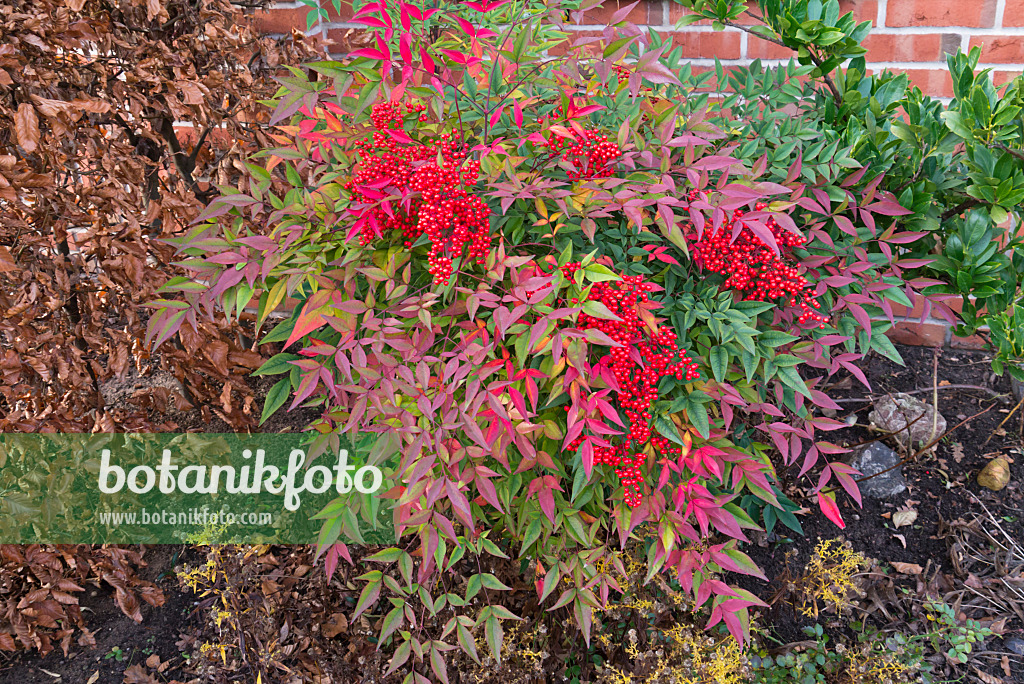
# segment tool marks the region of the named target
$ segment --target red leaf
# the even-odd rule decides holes
[[[819,506],[828,519],[842,529],[845,529],[845,523],[842,518],[840,511],[835,501],[834,494],[825,494],[818,492],[818,500]]]

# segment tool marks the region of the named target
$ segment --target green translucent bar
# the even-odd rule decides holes
[[[342,530],[338,542],[394,543],[393,500],[380,497],[389,488],[395,462],[367,463],[376,434],[355,444],[345,440],[321,440],[315,451],[323,452],[307,464],[311,438],[302,434],[231,434],[205,433],[99,434],[0,434],[0,543],[106,544],[243,543],[316,544],[326,519],[312,517],[329,506],[328,528]]]

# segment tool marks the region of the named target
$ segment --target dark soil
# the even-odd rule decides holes
[[[960,350],[939,350],[937,376],[934,372],[935,350],[918,347],[898,347],[907,365],[903,367],[875,354],[865,360],[861,368],[872,385],[870,391],[853,378],[840,378],[828,394],[842,405],[835,418],[841,421],[854,414],[858,425],[828,434],[827,440],[850,447],[880,436],[866,426],[872,403],[860,400],[872,395],[923,390],[912,396],[931,404],[933,384],[939,383],[938,408],[948,423],[948,431],[933,451],[902,465],[909,489],[885,502],[865,498],[861,509],[844,491],[840,503],[847,528],[841,530],[820,514],[799,486],[789,486],[790,498],[812,509],[800,518],[805,535],[770,544],[764,540],[745,549],[770,578],[777,578],[785,571],[787,554],[794,554],[789,564],[796,571],[804,566],[819,538],[844,537],[856,550],[883,563],[902,562],[925,566],[927,577],[938,571],[955,576],[949,546],[939,531],[943,524],[982,510],[975,499],[984,503],[1010,536],[1024,540],[1024,443],[1021,410],[999,428],[1016,403],[1007,377],[994,377],[985,353]],[[806,639],[800,628],[813,624],[782,601],[765,618],[779,640],[785,643]],[[993,492],[976,484],[977,473],[996,455],[1011,461],[1011,483],[1000,492]],[[911,526],[894,527],[890,515],[905,505],[917,509],[918,517]],[[747,582],[747,588],[769,601],[779,586]],[[1020,621],[1008,621],[1009,635],[1021,629]],[[917,582],[911,577],[901,577],[902,584],[913,590]],[[972,385],[979,389],[942,388],[946,385]],[[886,444],[898,450],[894,439],[885,439]]]
[[[0,662],[0,684],[85,684],[93,680],[95,684],[123,684],[125,670],[137,664],[156,676],[159,682],[190,679],[180,673],[184,662],[176,644],[180,634],[193,621],[190,615],[193,599],[179,590],[173,566],[181,561],[177,554],[184,552],[182,546],[150,546],[144,558],[149,564],[138,573],[141,578],[155,582],[164,592],[167,601],[159,609],[142,602],[143,623],[136,623],[117,607],[110,588],[98,589],[88,586],[81,599],[87,629],[92,632],[97,645],[92,649],[73,646],[67,659],[58,648],[41,658],[36,653],[20,652],[13,655],[5,654]],[[154,654],[169,665],[159,674],[145,666],[145,661]],[[98,679],[90,679],[97,672]]]

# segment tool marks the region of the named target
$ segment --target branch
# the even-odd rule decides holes
[[[1016,158],[1024,160],[1024,151],[1014,149],[1009,147],[1002,143],[996,143],[991,146],[1010,154]]]
[[[964,211],[982,203],[976,199],[972,198],[963,202],[956,206],[949,209],[941,214],[940,219],[944,221],[963,212]]]
[[[782,41],[778,39],[766,37],[753,31],[751,27],[746,26],[730,21],[724,21],[725,25],[742,30],[762,40],[793,50],[793,47],[787,45]],[[822,77],[832,95],[837,106],[842,105],[842,97],[831,77],[822,70]],[[820,68],[823,62],[819,57],[808,49],[809,56],[816,66]]]

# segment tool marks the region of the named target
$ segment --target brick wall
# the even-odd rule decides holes
[[[866,42],[868,67],[873,73],[885,69],[906,73],[912,82],[929,95],[946,99],[952,96],[952,85],[945,63],[945,54],[960,48],[966,51],[976,46],[982,46],[981,68],[993,67],[997,84],[1024,73],[1024,0],[841,0],[842,12],[854,12],[857,21],[871,21],[874,27]],[[727,65],[743,65],[757,58],[768,64],[788,60],[792,52],[735,28],[715,32],[707,21],[676,29],[675,24],[688,11],[673,0],[644,0],[626,17],[635,24],[657,27],[663,34],[672,34],[675,44],[683,47],[685,57],[691,59],[696,66],[712,67],[716,58]],[[255,17],[266,33],[282,34],[295,30],[319,37],[330,56],[341,57],[359,40],[360,26],[345,21],[351,17],[351,2],[344,0],[341,15],[329,9],[329,18],[307,30],[307,7],[298,2],[280,2]],[[911,311],[903,311],[890,337],[902,343],[933,346],[979,347],[981,340],[959,340],[951,336],[949,322],[930,316],[921,317],[925,309],[919,304]],[[630,3],[608,0],[603,8],[587,13],[584,23],[573,28],[580,31],[598,31],[617,8]],[[324,9],[332,6],[331,0],[319,0]]]
[[[840,0],[844,12],[853,11],[858,21],[872,21],[874,29],[866,42],[868,66],[873,72],[885,69],[907,73],[912,82],[929,95],[946,98],[952,96],[952,85],[945,66],[945,53],[961,48],[965,51],[975,46],[982,46],[981,66],[994,68],[997,81],[1007,80],[1024,72],[1024,0]],[[701,66],[712,66],[716,57],[727,65],[745,64],[756,57],[770,63],[788,59],[792,52],[737,29],[716,32],[705,22],[675,30],[674,25],[688,11],[673,0],[645,0],[630,13],[628,19],[639,25],[656,26],[664,33],[672,33],[676,43],[684,48],[684,56]],[[326,38],[325,49],[335,57],[342,56],[358,33],[359,27],[346,21],[351,15],[351,4],[345,2],[340,16],[331,9],[329,20],[315,25],[307,32]],[[298,2],[280,2],[258,16],[258,21],[269,33],[287,33],[294,29],[306,32],[307,7]],[[584,24],[574,28],[583,31],[598,30],[620,3],[616,0],[609,0],[603,9],[589,12]],[[324,8],[332,7],[330,0],[319,0]]]

